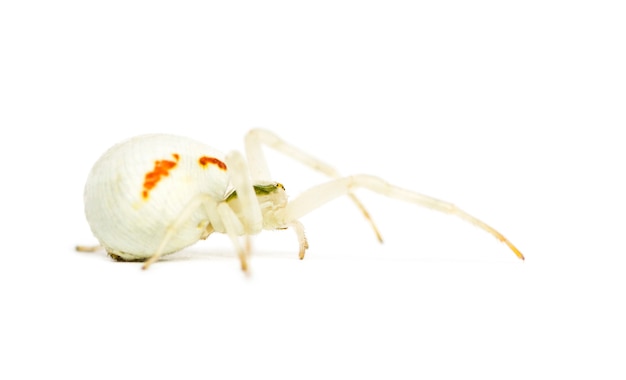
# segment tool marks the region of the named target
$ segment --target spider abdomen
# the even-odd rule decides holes
[[[200,196],[210,197],[217,202],[222,201],[228,192],[229,180],[223,153],[199,142],[188,138],[170,135],[156,134],[138,136],[113,146],[95,163],[88,177],[84,193],[85,211],[91,230],[100,243],[109,253],[126,260],[138,260],[150,257],[157,251],[169,229],[177,229],[161,248],[163,254],[173,253],[196,242],[207,235],[209,219],[205,208],[197,201]],[[183,213],[188,213],[183,219]]]

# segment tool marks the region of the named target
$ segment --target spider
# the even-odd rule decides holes
[[[369,175],[356,175],[343,177],[331,166],[283,140],[266,129],[253,129],[245,137],[245,155],[235,150],[226,155],[206,145],[185,137],[161,134],[137,136],[112,147],[95,163],[88,177],[84,191],[85,214],[94,235],[112,258],[121,261],[145,261],[142,268],[146,269],[165,255],[176,252],[216,232],[227,234],[234,245],[243,271],[248,271],[250,251],[249,237],[264,230],[293,229],[298,239],[300,260],[304,258],[308,245],[300,218],[339,196],[348,196],[370,224],[378,240],[382,242],[381,236],[369,213],[353,192],[357,188],[364,188],[379,194],[456,216],[486,231],[508,246],[518,258],[524,259],[522,253],[500,233],[485,223],[450,203],[395,186],[377,177]],[[272,180],[263,151],[264,145],[332,178],[327,182],[310,188],[289,202],[284,186]],[[76,250],[89,251],[95,247],[78,246]]]

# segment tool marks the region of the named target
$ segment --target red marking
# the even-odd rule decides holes
[[[143,185],[142,197],[147,200],[150,190],[152,190],[159,182],[163,177],[168,176],[170,171],[177,166],[180,156],[176,153],[172,154],[172,156],[176,161],[164,160],[159,160],[155,161],[154,168],[151,172],[146,173]]]
[[[227,167],[225,163],[214,157],[203,156],[199,158],[199,163],[202,167],[206,169],[210,163],[211,164],[216,165],[219,169],[223,170],[227,170]]]

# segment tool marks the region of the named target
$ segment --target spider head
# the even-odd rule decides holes
[[[286,207],[288,201],[284,186],[281,183],[275,182],[257,184],[253,185],[263,218],[263,229],[272,230],[274,229],[285,228],[285,224],[281,215],[281,211]],[[234,191],[227,196],[226,200],[237,213],[241,213],[237,200],[237,193]]]
[[[286,206],[288,201],[284,186],[280,183],[274,182],[275,183],[261,184],[254,185],[255,192],[257,196],[263,217],[263,228],[266,229],[271,230],[284,227],[282,217],[280,217],[281,212]]]

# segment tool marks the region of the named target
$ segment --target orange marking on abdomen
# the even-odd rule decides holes
[[[146,173],[143,185],[142,198],[147,199],[151,190],[156,186],[163,177],[168,176],[170,171],[177,166],[180,156],[175,152],[172,156],[176,161],[164,160],[159,160],[155,161],[154,165],[154,169],[150,172]]]
[[[225,163],[214,157],[203,156],[199,158],[199,163],[202,167],[206,169],[210,163],[211,164],[216,165],[219,169],[223,170],[227,170],[227,167]]]

